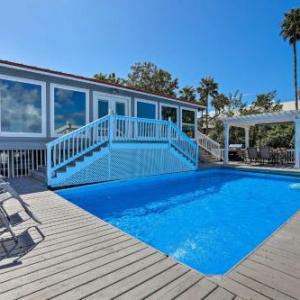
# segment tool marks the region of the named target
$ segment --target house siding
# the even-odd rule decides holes
[[[39,149],[44,148],[46,143],[53,139],[51,136],[50,96],[50,84],[58,84],[72,87],[85,89],[89,90],[89,121],[93,120],[94,113],[93,108],[93,92],[97,91],[105,93],[112,94],[112,96],[117,89],[119,97],[120,96],[130,97],[130,115],[133,116],[136,114],[135,109],[135,98],[136,98],[154,101],[158,103],[158,117],[159,119],[161,114],[160,109],[160,104],[175,105],[178,107],[179,126],[181,126],[181,108],[185,108],[196,109],[195,105],[187,103],[177,102],[174,100],[168,100],[162,97],[151,95],[146,95],[141,92],[129,91],[116,87],[110,87],[102,86],[96,83],[77,80],[78,79],[64,78],[49,74],[41,74],[28,70],[28,71],[16,69],[10,67],[0,66],[0,75],[5,75],[27,79],[42,81],[46,83],[46,137],[8,137],[0,136],[0,149]]]

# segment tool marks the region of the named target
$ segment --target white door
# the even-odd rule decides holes
[[[110,99],[110,96],[100,94],[96,93],[94,97],[94,120],[97,119],[101,118],[108,114],[110,112],[117,115],[128,115],[128,110],[129,100],[115,97],[112,96]]]

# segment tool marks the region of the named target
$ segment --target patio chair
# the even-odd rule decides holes
[[[39,220],[32,212],[29,208],[30,207],[21,197],[11,186],[10,184],[2,179],[0,179],[0,207],[8,219],[10,218],[9,215],[4,207],[4,203],[10,199],[14,199],[18,201],[28,216],[38,223],[41,224]]]
[[[252,147],[248,147],[250,148],[247,148],[247,152],[248,158],[250,163],[254,161],[255,162],[257,162],[258,158],[258,153],[257,148]]]
[[[9,219],[5,210],[4,211],[1,205],[0,210],[0,221],[2,225],[5,229],[5,231],[8,231],[11,235],[13,239],[16,243],[18,242],[17,237],[14,232],[10,223]]]
[[[0,207],[0,224],[4,229],[0,234],[0,260],[1,262],[0,269],[4,268],[9,265],[19,263],[19,259],[25,255],[42,241],[43,241],[45,237],[41,230],[40,230],[38,226],[32,226],[28,227],[20,233],[16,234],[13,229],[13,227],[8,217],[6,212],[4,212],[2,207]],[[35,229],[40,236],[39,240],[36,238],[33,240],[30,234],[30,229]],[[7,236],[2,237],[7,231],[11,237]]]
[[[21,197],[10,185],[9,183],[0,178],[0,227],[2,227],[2,231],[0,233],[0,260],[1,262],[0,269],[4,267],[8,264],[14,263],[18,262],[20,258],[26,254],[45,238],[44,234],[41,231],[37,225],[29,226],[24,230],[17,234],[14,231],[13,226],[17,224],[15,217],[19,216],[19,220],[17,221],[22,222],[27,221],[20,217],[18,211],[10,215],[6,210],[4,206],[5,202],[11,199],[17,200],[29,217],[36,222],[41,223],[34,215],[29,208],[29,206]],[[37,242],[36,238],[33,240],[30,233],[31,229],[35,229],[39,234],[41,238]],[[6,264],[2,265],[4,261]]]
[[[289,161],[288,160],[288,149],[283,147],[282,147],[278,149],[279,155],[278,162],[282,165],[287,165]]]
[[[270,147],[264,147],[260,149],[260,158],[262,163],[264,164],[266,160],[268,162],[272,161],[272,151]]]

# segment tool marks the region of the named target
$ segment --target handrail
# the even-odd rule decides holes
[[[168,143],[191,161],[196,167],[198,163],[198,146],[194,141],[178,128],[175,124],[170,121],[113,115],[108,115],[82,127],[55,139],[47,144],[47,175],[49,179],[55,175],[55,172],[90,151],[105,144],[110,144],[113,142],[163,142]]]
[[[133,117],[123,116],[114,116],[115,120],[114,136],[114,140],[119,141],[146,141],[148,140],[160,142],[168,142],[180,152],[189,159],[197,166],[198,160],[198,147],[196,143],[176,126],[174,123],[170,121],[151,119]]]
[[[199,145],[201,147],[207,151],[218,160],[222,160],[223,158],[223,152],[220,144],[204,134],[199,131],[197,131],[197,142]]]
[[[109,118],[109,115],[107,115],[103,117],[95,120],[79,128],[65,134],[64,134],[56,139],[51,141],[46,144],[46,146],[51,145],[56,143],[58,139],[62,138],[66,138],[70,135],[75,134],[73,133],[79,132],[94,125],[95,124],[97,124],[102,121]]]
[[[51,142],[47,143],[47,178],[49,179],[53,176],[54,172],[70,163],[84,154],[103,144],[108,141],[109,137],[109,120],[110,116],[106,116],[96,120],[82,127],[64,135],[59,137]]]
[[[197,166],[198,166],[198,147],[197,143],[190,138],[187,134],[180,130],[178,126],[171,122],[170,125],[171,130],[170,137],[170,143],[182,153],[186,156]]]

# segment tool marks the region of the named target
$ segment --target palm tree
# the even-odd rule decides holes
[[[297,111],[298,109],[298,100],[297,69],[297,49],[296,44],[298,43],[296,42],[300,40],[300,8],[296,8],[298,9],[292,9],[287,13],[284,14],[284,20],[281,27],[281,36],[282,36],[284,40],[288,40],[290,44],[291,44],[293,48],[294,70],[294,76],[295,98],[295,107]]]
[[[180,96],[179,98],[186,101],[195,102],[196,100],[196,91],[194,87],[190,86],[184,86],[179,92]]]
[[[218,83],[216,83],[212,77],[208,76],[209,77],[203,78],[201,79],[199,87],[197,89],[198,94],[199,92],[200,98],[200,102],[204,102],[206,106],[206,114],[205,118],[206,128],[206,134],[208,134],[208,104],[209,97],[212,97],[213,98],[218,95]]]
[[[216,117],[221,114],[221,113],[225,108],[227,106],[230,104],[230,100],[227,96],[222,93],[221,93],[217,95],[212,99],[211,104],[214,107],[215,111],[215,117]]]

